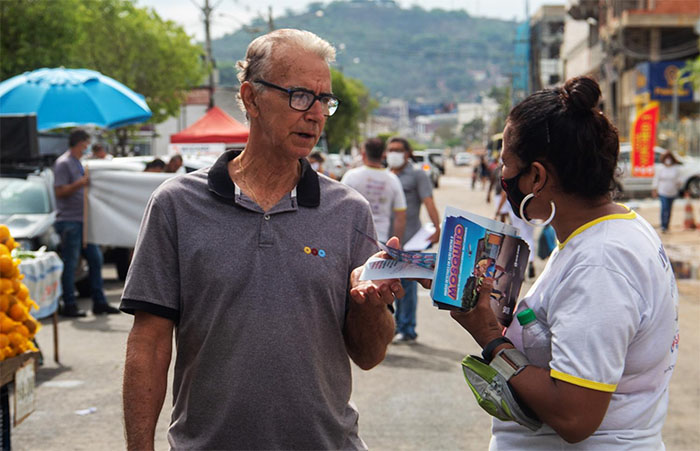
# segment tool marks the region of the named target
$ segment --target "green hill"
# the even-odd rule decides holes
[[[404,10],[389,0],[355,0],[311,4],[303,14],[287,11],[286,16],[274,19],[275,28],[300,28],[310,30],[332,43],[338,51],[336,66],[346,75],[361,80],[371,91],[373,96],[415,100],[421,98],[433,102],[465,101],[474,99],[480,91],[488,89],[501,77],[509,74],[513,52],[516,22],[470,16],[465,11],[425,10],[419,7]],[[221,84],[237,84],[233,63],[242,57],[249,42],[267,30],[268,24],[259,18],[245,29],[212,41],[213,52],[219,68]]]

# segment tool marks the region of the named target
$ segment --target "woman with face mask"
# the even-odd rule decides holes
[[[485,278],[476,307],[468,312],[462,311],[451,314],[484,349],[482,356],[507,382],[517,397],[543,424],[535,432],[513,421],[493,420],[491,450],[532,449],[664,449],[661,433],[666,415],[669,383],[678,351],[678,296],[673,272],[658,235],[647,221],[628,208],[611,200],[619,148],[617,130],[597,107],[602,91],[592,78],[580,77],[569,80],[563,86],[534,93],[510,111],[504,130],[502,184],[514,212],[529,224],[552,224],[559,242],[540,277],[517,305],[516,314],[530,308],[546,333],[536,337],[542,342],[523,344],[530,336],[516,320],[503,332],[488,302],[492,283]],[[543,356],[528,356],[526,352],[551,356],[546,368],[529,363]]]
[[[661,203],[660,220],[662,233],[668,232],[671,217],[672,205],[674,200],[678,195],[682,185],[679,162],[671,152],[667,151],[662,155],[661,160],[664,165],[656,169],[653,181],[653,190],[652,195],[659,198]]]

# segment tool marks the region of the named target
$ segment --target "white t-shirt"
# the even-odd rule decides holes
[[[392,211],[401,211],[406,210],[406,201],[402,186],[398,177],[387,169],[364,166],[348,170],[343,177],[341,182],[353,188],[364,196],[370,203],[377,236],[380,241],[386,242],[391,237],[391,221]]]
[[[680,169],[678,165],[664,166],[666,165],[656,168],[655,175],[653,181],[653,188],[656,189],[658,194],[665,197],[677,197],[681,188]]]
[[[633,211],[623,214],[610,215],[583,225],[553,252],[542,274],[518,305],[516,313],[529,307],[551,333],[550,377],[587,388],[614,393],[599,430],[585,440],[573,445],[566,443],[546,424],[535,433],[514,422],[493,421],[491,450],[536,449],[616,449],[664,450],[661,433],[668,407],[668,387],[678,353],[678,292],[672,269],[659,237],[650,225]],[[522,328],[516,320],[505,334],[522,351]]]

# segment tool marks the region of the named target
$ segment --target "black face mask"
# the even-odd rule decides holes
[[[520,206],[526,195],[518,187],[520,177],[530,168],[528,166],[513,177],[506,179],[501,176],[501,185],[513,210],[514,213],[518,218],[523,219],[520,214]]]

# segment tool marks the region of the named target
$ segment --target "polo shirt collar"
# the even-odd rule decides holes
[[[211,167],[208,174],[208,187],[211,192],[220,197],[225,199],[234,200],[235,194],[235,186],[229,175],[228,168],[228,163],[243,151],[237,150],[230,150],[223,153]],[[301,176],[296,188],[297,194],[297,201],[300,206],[314,208],[320,206],[320,188],[318,175],[311,167],[307,160],[303,158],[299,160],[301,164]]]

